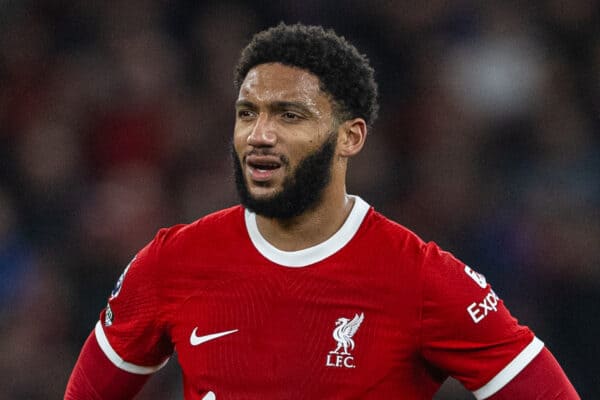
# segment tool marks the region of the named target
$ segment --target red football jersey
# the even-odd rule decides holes
[[[385,398],[430,399],[449,375],[459,380],[480,399],[493,394],[511,380],[543,349],[543,343],[513,318],[482,276],[432,243],[425,243],[404,227],[383,217],[357,196],[353,210],[340,230],[324,243],[297,252],[280,251],[265,240],[257,229],[255,215],[239,206],[211,214],[191,224],[164,229],[135,258],[119,280],[96,327],[95,333],[102,350],[117,366],[129,372],[146,374],[158,370],[175,350],[183,373],[185,399],[381,399]]]

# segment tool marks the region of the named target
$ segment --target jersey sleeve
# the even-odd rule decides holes
[[[582,400],[557,361],[547,348],[544,348],[518,375],[496,393],[487,399],[492,400],[513,400],[517,399],[538,400],[544,400],[548,399],[559,400]]]
[[[100,347],[95,336],[95,332],[91,332],[82,349],[69,379],[63,400],[126,400],[133,399],[148,379],[150,375],[144,375],[129,373],[117,367],[106,356]]]
[[[151,374],[165,365],[174,350],[167,334],[167,324],[162,314],[163,303],[161,299],[161,276],[160,263],[158,259],[161,237],[164,232],[162,230],[153,241],[138,253],[125,269],[109,297],[107,306],[101,313],[94,331],[98,344],[107,357],[119,368],[128,372],[138,374]]]
[[[528,327],[519,325],[518,321],[512,317],[501,298],[495,293],[484,277],[434,244],[425,245],[424,263],[422,272],[423,296],[421,327],[422,354],[428,363],[458,380],[479,399],[487,398],[502,388],[516,376],[540,353],[544,346]]]

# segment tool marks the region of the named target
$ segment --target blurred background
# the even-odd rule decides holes
[[[160,227],[193,220],[205,214],[236,203],[229,157],[229,143],[234,122],[232,72],[240,50],[255,32],[282,21],[325,25],[345,36],[372,60],[380,87],[381,116],[369,136],[365,150],[351,163],[348,190],[365,198],[380,211],[450,251],[487,277],[514,315],[532,328],[553,352],[584,399],[600,398],[599,358],[600,298],[600,9],[597,1],[567,0],[482,2],[465,0],[385,1],[232,1],[152,0],[106,1],[47,0],[29,1],[0,0],[0,377],[0,399],[60,399],[80,348],[123,268]],[[180,374],[173,359],[145,388],[139,399],[182,399]],[[436,399],[470,399],[474,398],[451,380],[439,392]]]

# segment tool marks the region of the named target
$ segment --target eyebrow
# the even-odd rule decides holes
[[[285,101],[276,101],[268,104],[268,108],[272,111],[291,110],[295,110],[299,112],[303,113],[309,116],[314,116],[317,114],[308,106],[301,102]],[[254,110],[258,108],[256,104],[248,100],[238,100],[235,104],[236,109],[242,108],[246,108]]]
[[[255,109],[256,108],[255,104],[249,101],[245,100],[239,100],[235,102],[235,107],[236,109],[243,108]]]

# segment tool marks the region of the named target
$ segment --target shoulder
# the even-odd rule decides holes
[[[438,293],[442,293],[454,288],[459,289],[465,286],[471,286],[475,277],[482,276],[475,273],[450,252],[443,249],[435,242],[426,242],[417,234],[410,229],[386,217],[372,208],[365,218],[362,234],[364,238],[361,244],[362,248],[368,247],[387,259],[395,259],[404,268],[409,269],[413,276],[422,282],[423,290]]]
[[[151,243],[155,251],[163,252],[173,249],[180,249],[180,246],[185,246],[193,242],[195,246],[202,246],[207,244],[207,239],[213,244],[217,238],[238,233],[242,229],[244,229],[243,208],[238,205],[209,214],[191,223],[174,225],[170,227],[160,229]],[[207,237],[203,235],[211,235]]]
[[[365,228],[371,231],[371,235],[377,238],[381,245],[393,246],[397,250],[401,250],[403,255],[410,255],[421,264],[426,273],[446,275],[446,272],[464,268],[464,264],[451,253],[443,249],[436,243],[432,241],[426,242],[420,236],[410,229],[386,217],[373,209],[367,214]]]
[[[371,208],[366,216],[361,233],[380,248],[385,248],[402,255],[406,257],[411,257],[416,260],[420,260],[427,256],[429,244],[425,242],[414,232],[410,229],[395,221],[390,219],[372,208]]]
[[[189,224],[179,224],[160,229],[149,243],[137,253],[132,263],[130,274],[134,271],[139,271],[149,279],[153,276],[159,280],[167,274],[174,271],[174,266],[191,259],[202,260],[209,253],[221,249],[224,243],[239,242],[240,234],[244,230],[243,211],[242,206],[234,206],[207,215]]]
[[[236,206],[209,214],[189,224],[180,224],[160,229],[152,240],[138,252],[126,268],[119,280],[114,292],[118,293],[122,287],[130,291],[135,290],[151,294],[156,298],[160,294],[177,292],[182,287],[193,272],[201,270],[213,260],[226,250],[223,246],[234,245],[241,241],[238,231],[244,230],[243,219],[243,208]]]

